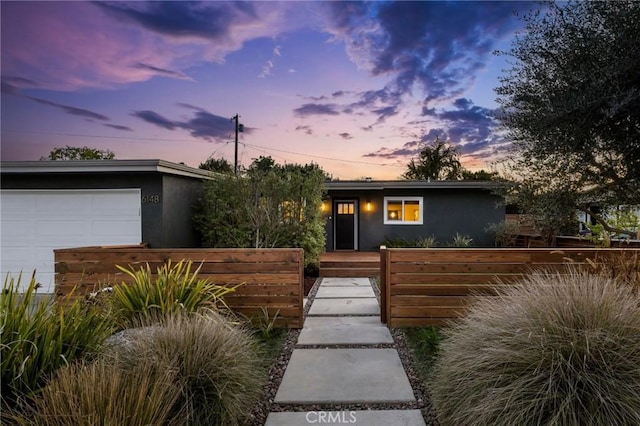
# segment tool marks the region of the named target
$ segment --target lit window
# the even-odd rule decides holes
[[[395,224],[418,225],[423,224],[423,197],[385,197],[384,201],[385,213],[384,224]]]

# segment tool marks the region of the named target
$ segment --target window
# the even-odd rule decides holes
[[[385,197],[384,202],[385,213],[384,224],[423,225],[423,197]]]

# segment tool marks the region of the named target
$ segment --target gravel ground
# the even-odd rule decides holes
[[[395,343],[391,345],[387,344],[373,346],[369,345],[344,345],[318,346],[323,348],[362,347],[388,348],[392,347],[396,348],[414,392],[416,402],[400,404],[396,403],[392,404],[369,403],[365,404],[327,404],[305,405],[277,404],[273,402],[294,348],[308,348],[312,346],[295,345],[301,330],[289,330],[281,353],[272,366],[269,373],[269,382],[263,387],[263,397],[252,412],[248,425],[253,426],[263,426],[269,412],[297,412],[320,411],[388,410],[395,409],[420,409],[425,420],[426,426],[439,426],[435,413],[431,404],[425,384],[421,381],[414,366],[415,364],[411,351],[408,349],[405,336],[401,329],[394,328],[390,330]],[[309,299],[304,309],[304,315],[306,316],[319,287],[320,279],[317,279],[310,291],[308,297]],[[379,297],[378,285],[372,284],[377,297]]]

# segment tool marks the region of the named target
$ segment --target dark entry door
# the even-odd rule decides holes
[[[336,201],[335,206],[335,250],[356,250],[356,201]]]

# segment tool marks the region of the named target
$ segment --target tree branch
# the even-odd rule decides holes
[[[608,232],[627,235],[631,238],[635,238],[637,233],[624,229],[616,228],[608,224],[605,219],[601,216],[593,212],[587,207],[579,207],[579,211],[580,210],[588,214],[595,220],[602,225],[604,230]]]

